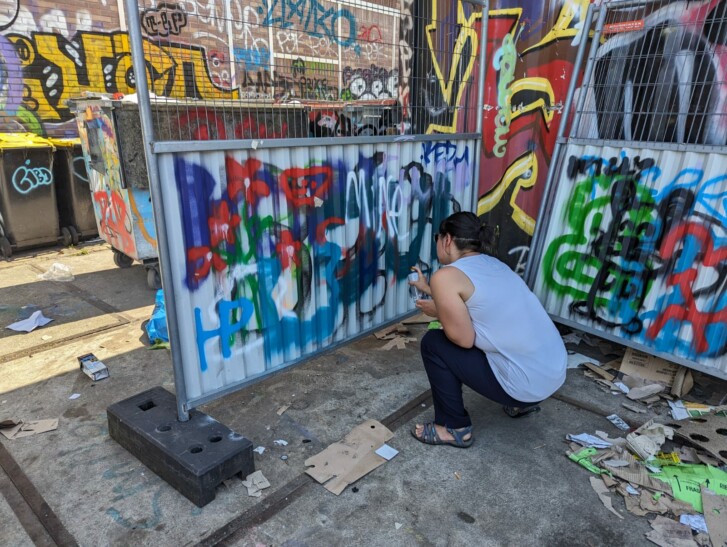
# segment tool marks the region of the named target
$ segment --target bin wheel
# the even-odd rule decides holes
[[[71,233],[69,229],[65,227],[61,227],[61,234],[62,244],[67,247],[73,244],[73,239]]]
[[[12,256],[12,247],[9,240],[4,236],[0,236],[0,250],[5,258],[8,259]]]
[[[69,226],[68,229],[70,233],[73,245],[78,245],[79,241],[79,236],[78,232],[74,226]]]
[[[113,250],[114,256],[114,263],[120,268],[127,268],[131,267],[133,263],[133,259],[127,255],[115,249]]]
[[[157,267],[147,268],[147,284],[150,289],[157,290],[162,287],[161,282],[161,278],[160,273]]]

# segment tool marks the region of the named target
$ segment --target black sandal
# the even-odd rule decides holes
[[[452,440],[442,440],[439,436],[433,422],[423,423],[423,429],[421,437],[416,434],[416,428],[411,429],[411,434],[418,440],[423,443],[433,445],[447,445],[462,448],[467,448],[471,446],[474,440],[472,434],[472,425],[468,426],[459,430],[447,427],[446,430],[455,438]],[[471,436],[465,440],[464,437],[469,434]]]
[[[521,418],[541,410],[541,406],[537,405],[533,405],[521,407],[507,406],[503,406],[503,409],[506,414],[512,418]]]

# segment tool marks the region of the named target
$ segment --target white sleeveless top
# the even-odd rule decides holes
[[[494,257],[482,254],[459,259],[448,266],[457,268],[467,276],[475,287],[475,291],[466,303],[475,331],[475,346],[485,352],[495,376],[506,393],[521,402],[537,402],[547,398],[563,385],[566,376],[567,352],[561,337],[552,321],[539,301],[520,277],[505,264]]]

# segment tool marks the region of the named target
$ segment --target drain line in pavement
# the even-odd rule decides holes
[[[250,527],[259,525],[271,518],[284,509],[294,501],[304,495],[310,486],[319,484],[306,474],[302,473],[268,496],[257,505],[244,512],[225,525],[215,531],[198,543],[196,547],[205,547],[231,544]],[[431,406],[431,391],[427,390],[401,407],[380,422],[393,432],[422,411],[422,405]]]
[[[28,535],[36,545],[56,545],[64,547],[77,547],[77,543],[73,537],[67,530],[3,444],[0,442],[0,465],[9,479],[0,476],[0,491],[4,496]]]

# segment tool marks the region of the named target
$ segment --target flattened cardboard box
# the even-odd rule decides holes
[[[393,433],[381,423],[375,420],[368,420],[353,429],[343,440],[333,443],[320,453],[306,460],[305,465],[310,468],[305,472],[331,492],[338,495],[348,486],[386,462],[387,460],[374,452],[392,437]]]
[[[635,376],[643,379],[661,383],[668,387],[672,386],[676,374],[679,368],[679,365],[671,363],[665,360],[631,348],[627,348],[619,370],[624,374],[630,376]]]

